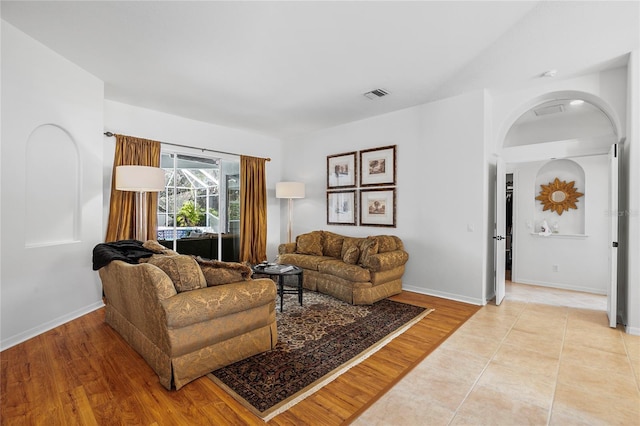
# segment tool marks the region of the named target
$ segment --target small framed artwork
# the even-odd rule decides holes
[[[356,190],[351,190],[349,191],[341,191],[327,192],[327,224],[340,225],[356,225],[357,211],[357,205]]]
[[[327,156],[327,189],[340,188],[344,188],[355,187],[357,183],[357,158],[355,150],[354,152],[344,153],[335,155]]]
[[[372,189],[360,191],[360,226],[396,227],[396,188],[390,189]]]
[[[396,185],[396,145],[383,147],[365,150],[360,151],[361,183],[363,187],[369,186]]]

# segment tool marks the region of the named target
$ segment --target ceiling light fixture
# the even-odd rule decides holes
[[[570,101],[570,105],[573,106],[578,106],[584,104],[585,101],[581,99],[578,99]]]

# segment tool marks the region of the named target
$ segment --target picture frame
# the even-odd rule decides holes
[[[339,191],[327,192],[327,224],[334,225],[356,225],[358,204],[355,190],[350,190],[346,191]]]
[[[390,188],[388,189],[369,189],[360,191],[360,226],[396,227],[396,188]]]
[[[364,150],[360,151],[360,174],[361,178],[360,183],[361,187],[373,186],[396,185],[396,145],[382,147]]]
[[[356,187],[358,170],[357,165],[357,151],[327,156],[327,189],[340,188],[347,188]]]

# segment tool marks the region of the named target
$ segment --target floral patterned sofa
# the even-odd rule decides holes
[[[277,342],[277,334],[275,308],[276,290],[274,282],[269,279],[251,279],[251,269],[242,264],[202,260],[168,250],[153,241],[147,241],[144,247],[152,247],[157,253],[136,263],[114,260],[99,268],[99,275],[102,281],[106,307],[105,321],[121,335],[146,361],[158,375],[163,386],[168,389],[179,388],[199,377],[219,368],[273,348]]]
[[[358,305],[372,304],[379,300],[401,292],[402,288],[402,277],[409,257],[400,238],[392,235],[384,235],[359,238],[344,236],[326,231],[315,231],[297,236],[295,243],[286,243],[279,246],[277,263],[297,265],[303,269],[303,286],[307,289],[331,295],[346,302]]]

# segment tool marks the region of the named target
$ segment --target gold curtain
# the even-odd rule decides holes
[[[240,239],[240,261],[255,264],[266,260],[267,221],[266,216],[267,201],[266,194],[266,180],[265,167],[266,159],[253,157],[241,156],[240,160],[241,200],[240,208],[241,212]]]
[[[135,192],[115,190],[115,171],[117,166],[124,165],[134,165],[160,167],[160,142],[123,135],[116,135],[116,146],[113,165],[111,189],[110,208],[105,241],[110,242],[121,240],[133,239],[135,235]],[[156,239],[157,231],[157,192],[147,192],[147,226],[149,238]]]

